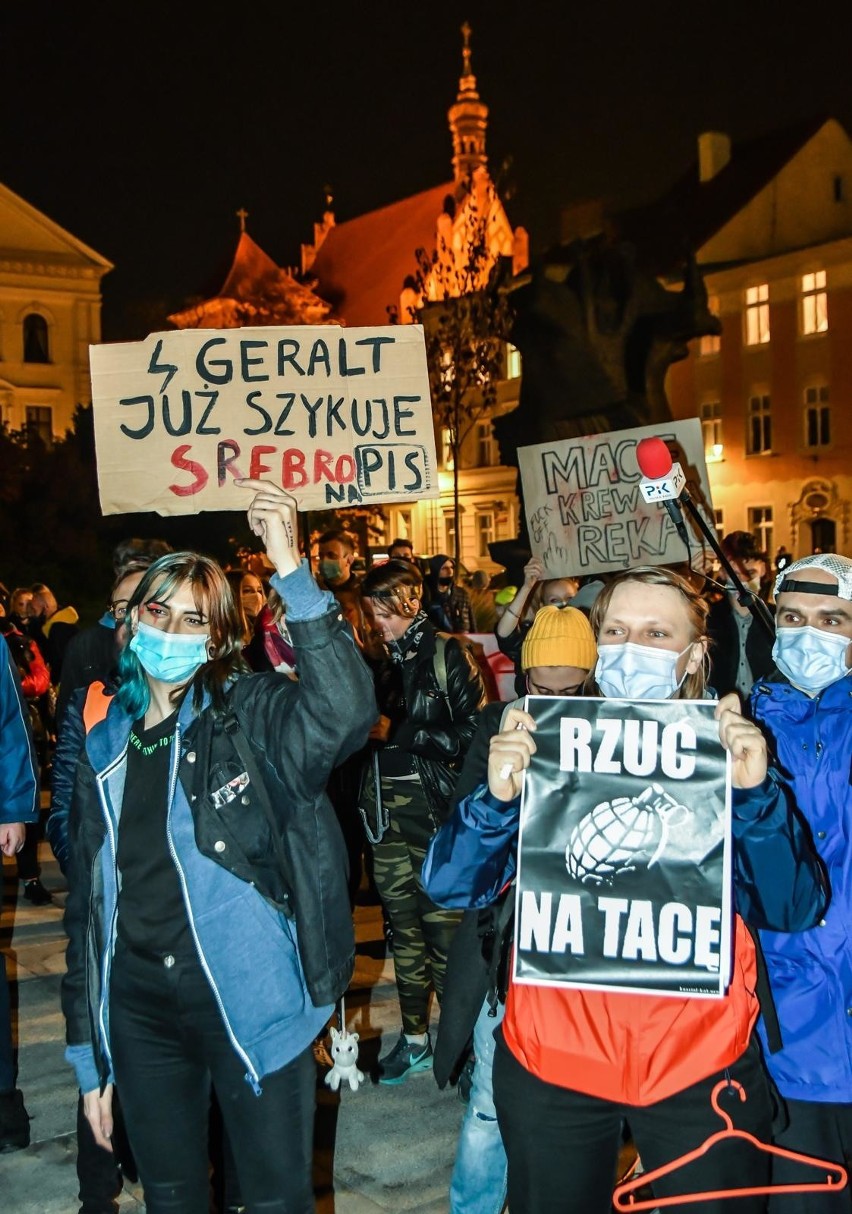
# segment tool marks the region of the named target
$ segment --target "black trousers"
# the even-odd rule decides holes
[[[852,1171],[852,1104],[805,1102],[786,1100],[785,1105],[789,1121],[786,1128],[775,1135],[774,1144],[796,1152],[825,1159]],[[849,1214],[852,1209],[852,1185],[848,1185],[837,1193],[816,1192],[799,1194],[781,1194],[771,1199],[769,1207],[771,1214]],[[778,1158],[773,1161],[773,1183],[788,1184],[821,1179],[820,1174],[799,1163]]]
[[[149,1214],[209,1214],[208,1130],[211,1086],[215,1091],[236,1164],[243,1201],[252,1214],[312,1214],[314,1208],[311,1171],[316,1072],[310,1044],[287,1066],[263,1078],[261,1096],[257,1096],[245,1079],[245,1067],[231,1044],[211,990],[196,957],[176,959],[172,966],[154,955],[142,955],[119,945],[114,958],[110,1005],[110,1030],[115,1076]]]
[[[644,1167],[647,1172],[699,1146],[712,1134],[725,1127],[709,1102],[713,1086],[727,1075],[718,1073],[668,1098],[647,1106],[621,1105],[544,1082],[526,1070],[508,1050],[498,1030],[494,1067],[494,1095],[500,1128],[508,1158],[508,1203],[511,1214],[610,1214],[622,1118],[626,1118]],[[749,1145],[734,1141],[713,1148],[707,1155],[653,1186],[656,1197],[769,1183],[769,1157]],[[769,1142],[772,1114],[769,1086],[755,1045],[727,1071],[747,1092],[745,1103],[723,1093],[720,1103],[732,1117],[735,1126]],[[762,1214],[766,1207],[765,1196],[690,1203],[689,1209],[706,1214]]]

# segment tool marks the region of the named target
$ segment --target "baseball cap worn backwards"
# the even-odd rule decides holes
[[[826,553],[807,556],[787,565],[778,575],[775,582],[775,596],[786,591],[827,595],[835,594],[843,600],[852,601],[852,559],[836,554]],[[830,584],[809,581],[807,574],[808,569],[821,569],[837,580],[836,590]]]
[[[521,665],[524,671],[534,667],[551,666],[571,666],[590,670],[597,662],[597,647],[589,621],[583,612],[569,606],[562,608],[550,605],[541,608],[536,614],[533,623],[522,644]]]

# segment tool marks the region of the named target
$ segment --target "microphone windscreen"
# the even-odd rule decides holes
[[[636,454],[639,470],[646,479],[657,479],[667,476],[673,468],[673,460],[668,448],[662,439],[658,435],[640,440],[636,448]]]

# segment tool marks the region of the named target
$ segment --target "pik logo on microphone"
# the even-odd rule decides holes
[[[644,500],[649,503],[675,500],[679,497],[686,484],[686,479],[680,463],[673,463],[670,471],[665,476],[641,481],[639,486]]]

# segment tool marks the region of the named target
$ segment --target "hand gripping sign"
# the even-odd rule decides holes
[[[233,484],[238,478],[269,479],[291,493],[302,510],[435,498],[439,490],[423,327],[410,325],[372,329],[307,326],[178,331],[152,334],[142,342],[91,346],[90,357],[100,500],[104,514],[154,510],[162,514],[192,514],[205,510],[244,509],[243,493]]]
[[[615,700],[528,697],[526,707],[537,720],[536,750],[524,779],[517,883],[515,980],[523,983],[681,995],[722,996],[729,980],[731,942],[731,874],[730,782],[727,757],[719,742],[713,702],[677,700],[640,703]]]

